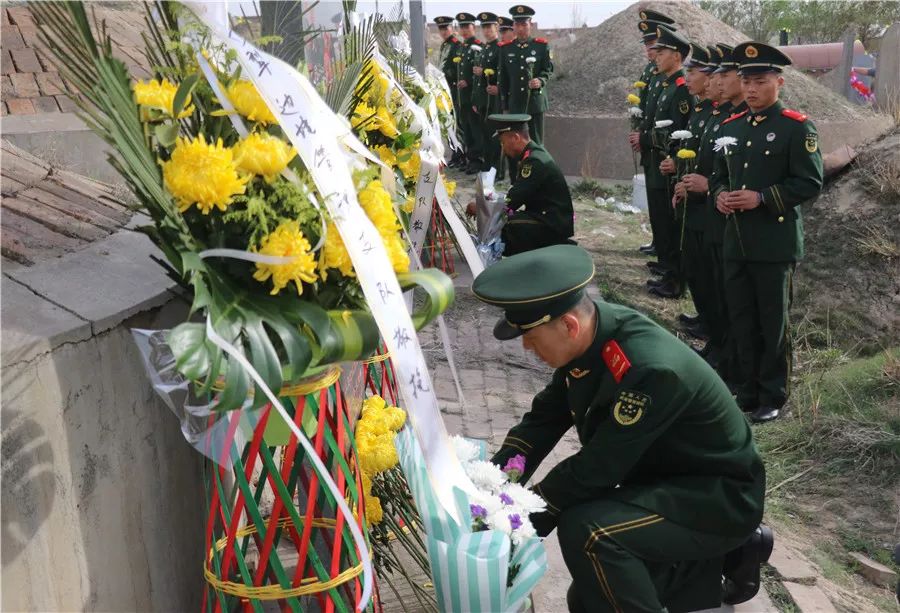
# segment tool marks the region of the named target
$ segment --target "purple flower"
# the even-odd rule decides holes
[[[519,453],[508,460],[503,470],[508,476],[511,481],[516,482],[524,474],[526,461],[524,456]]]
[[[506,493],[502,493],[501,492],[500,497],[501,503],[502,501],[504,505],[512,505],[514,502],[512,498],[507,494]]]
[[[470,511],[474,520],[484,520],[487,516],[487,510],[482,506],[474,504],[470,504]]]
[[[511,528],[515,530],[519,529],[523,523],[519,515],[520,514],[510,514],[509,517]]]

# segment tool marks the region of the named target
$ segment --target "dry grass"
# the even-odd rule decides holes
[[[890,237],[884,228],[873,227],[869,226],[861,230],[857,231],[853,239],[862,255],[874,255],[891,259],[898,257],[900,254],[897,243]]]

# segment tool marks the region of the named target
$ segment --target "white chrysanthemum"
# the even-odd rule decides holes
[[[693,134],[688,130],[675,130],[671,135],[672,138],[678,140],[684,140],[692,138]]]
[[[501,488],[501,492],[509,496],[513,501],[513,505],[523,511],[525,516],[532,513],[540,512],[546,510],[546,502],[541,496],[517,483],[506,483]]]
[[[489,513],[485,522],[489,529],[500,531],[508,535],[512,535],[513,531],[510,519],[510,513],[507,508],[493,513]],[[523,522],[523,527],[527,522]]]
[[[489,492],[482,491],[478,491],[468,497],[470,504],[474,504],[483,507],[486,511],[488,515],[498,512],[504,508],[504,505],[497,495]]]
[[[477,460],[480,455],[480,450],[478,446],[472,442],[458,435],[451,436],[452,445],[457,456],[461,463],[465,464]]]
[[[631,116],[633,117],[640,118],[643,116],[643,112],[639,107],[633,106],[634,107],[629,107],[628,111]]]
[[[655,122],[655,128],[659,129],[666,128],[672,125],[674,121],[670,120],[661,120]]]
[[[535,57],[529,57],[525,59],[526,63],[531,64],[535,63],[537,61]]]
[[[482,51],[482,47],[478,45],[473,45],[475,44],[469,46],[472,51],[480,52]]]
[[[506,474],[496,465],[487,461],[476,460],[469,463],[465,466],[466,472],[475,485],[481,490],[485,490],[489,492],[496,493],[499,489],[507,480]]]
[[[714,145],[714,151],[718,151],[725,150],[727,153],[727,148],[737,145],[738,141],[735,137],[727,136],[723,136],[716,139]]]
[[[519,546],[527,539],[537,536],[536,531],[530,521],[526,517],[523,521],[523,523],[521,527],[511,533],[511,538],[513,546]]]

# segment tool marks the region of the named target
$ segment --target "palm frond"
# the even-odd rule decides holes
[[[374,57],[376,46],[375,27],[379,19],[378,15],[372,15],[343,36],[343,46],[341,55],[333,60],[331,68],[335,78],[326,88],[325,101],[334,112],[343,116],[350,116],[354,111],[368,89],[372,85],[375,76],[369,67],[369,63]]]

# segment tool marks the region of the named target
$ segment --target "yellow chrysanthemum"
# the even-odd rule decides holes
[[[362,472],[362,480],[366,520],[371,524],[380,523],[383,519],[383,509],[379,498],[372,495],[371,490],[372,487],[371,478]]]
[[[174,99],[178,89],[177,85],[166,79],[159,80],[153,79],[146,81],[139,81],[135,83],[133,89],[136,102],[143,107],[155,109],[165,113],[171,117],[174,112]],[[191,104],[191,96],[187,95],[183,110],[179,113],[178,118],[183,118],[193,114],[194,108]]]
[[[483,73],[487,76],[492,76],[496,73],[495,72],[493,69],[489,68],[485,69],[484,69]]]
[[[453,197],[454,196],[457,185],[455,181],[445,180],[444,183],[446,191],[449,197]]]
[[[410,260],[404,243],[398,234],[395,232],[391,234],[381,233],[385,249],[390,260],[395,273],[404,273],[409,271],[410,264]]]
[[[266,125],[278,122],[270,110],[252,82],[245,80],[238,80],[231,84],[227,90],[227,96],[239,114],[251,121],[260,123]]]
[[[405,201],[401,208],[405,213],[411,214],[415,207],[415,198],[412,196],[408,196]]]
[[[640,102],[640,97],[634,94],[628,94],[627,98],[626,99],[628,103],[634,105],[638,105]]]
[[[383,163],[392,168],[396,166],[397,162],[397,158],[396,155],[391,148],[385,145],[379,145],[375,147],[375,151]]]
[[[232,149],[224,147],[220,138],[215,145],[206,143],[205,138],[202,134],[190,141],[185,138],[179,138],[169,160],[162,163],[165,186],[177,201],[179,208],[183,213],[194,204],[205,215],[214,207],[224,211],[231,202],[234,195],[245,193],[245,185],[250,177],[240,177],[237,170]]]
[[[633,87],[637,89],[641,89],[645,87],[646,87],[647,84],[643,81],[639,80],[635,82],[634,81]]]
[[[397,137],[400,134],[393,117],[386,107],[382,106],[378,108],[374,122],[380,132],[385,136],[392,139]]]
[[[236,162],[239,170],[252,174],[263,176],[267,182],[271,182],[286,168],[288,164],[297,154],[294,148],[279,138],[266,133],[252,133],[246,138],[242,140],[234,147]]]
[[[399,153],[397,165],[407,180],[418,180],[421,162],[420,156],[417,150],[410,148]],[[400,157],[406,157],[405,161],[399,161]],[[417,148],[418,144],[412,146]]]
[[[380,180],[373,180],[357,195],[361,205],[369,218],[376,227],[380,233],[389,232],[396,232],[399,228],[399,223],[393,210],[390,194],[384,188]]]
[[[257,263],[254,278],[260,282],[264,282],[271,278],[273,284],[272,295],[277,294],[290,282],[294,281],[298,294],[303,294],[302,282],[313,283],[316,279],[316,261],[308,241],[304,236],[297,222],[283,222],[275,231],[263,238],[261,246],[258,252],[265,255],[294,258],[290,262],[282,264],[273,264]]]
[[[336,227],[332,222],[328,222],[326,230],[326,237],[324,245],[321,250],[321,255],[319,261],[319,274],[322,280],[327,280],[327,271],[330,269],[336,269],[346,277],[356,276],[351,259],[344,243]]]
[[[462,60],[463,59],[459,56],[455,56],[452,61],[457,64],[461,62]]]
[[[445,113],[450,111],[451,107],[451,102],[442,90],[436,98],[436,104],[439,111]]]
[[[696,153],[694,150],[686,149],[679,149],[676,155],[680,159],[692,159],[696,157]]]

